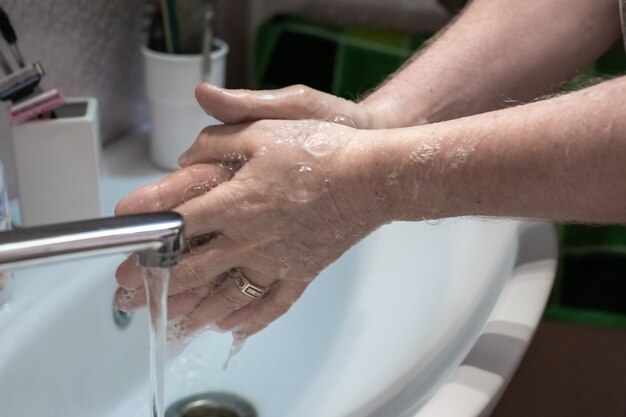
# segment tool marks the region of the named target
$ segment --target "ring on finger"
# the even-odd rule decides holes
[[[261,299],[268,289],[269,288],[258,285],[251,282],[239,268],[235,277],[235,282],[240,291],[244,294],[254,299]]]

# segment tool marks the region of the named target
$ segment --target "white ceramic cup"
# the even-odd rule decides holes
[[[195,140],[203,127],[220,123],[216,118],[208,116],[196,102],[194,92],[197,85],[204,81],[202,71],[202,55],[182,55],[159,52],[143,48],[145,79],[151,125],[150,144],[150,158],[157,166],[169,170],[178,170],[178,158]],[[214,39],[215,47],[210,56],[210,75],[208,81],[218,86],[225,86],[226,59],[229,49],[227,44],[219,39]]]

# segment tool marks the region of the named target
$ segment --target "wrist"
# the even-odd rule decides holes
[[[407,146],[407,129],[379,129],[375,130],[356,130],[353,139],[338,153],[337,164],[344,189],[337,193],[340,200],[348,196],[346,203],[354,207],[353,211],[358,219],[366,219],[372,228],[397,220],[409,219],[417,211],[412,197],[420,187],[416,180],[422,177],[421,172],[427,168],[425,164],[417,163],[410,158]]]
[[[417,94],[414,88],[408,88],[399,90],[397,86],[393,86],[393,91],[388,91],[392,86],[383,86],[366,97],[358,103],[361,106],[368,112],[373,122],[369,129],[391,129],[415,126],[441,121],[441,115],[439,115],[437,109],[446,106],[440,105],[430,104],[429,99],[432,94],[432,90],[424,92],[424,94]]]
[[[436,219],[466,214],[467,207],[463,203],[471,191],[467,185],[468,170],[470,169],[469,158],[474,146],[466,140],[457,140],[446,134],[446,128],[440,124],[408,128],[358,131],[347,152],[351,158],[346,164],[352,172],[360,177],[356,186],[361,187],[363,199],[362,205],[375,213],[374,217],[381,224],[399,220],[415,220]]]

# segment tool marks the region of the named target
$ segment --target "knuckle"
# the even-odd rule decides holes
[[[246,305],[247,297],[239,292],[237,288],[233,289],[229,288],[228,290],[222,291],[221,296],[221,302],[223,306],[227,309],[236,310]]]
[[[207,146],[211,141],[211,136],[213,131],[212,126],[208,126],[203,128],[197,138],[196,143],[201,146]]]
[[[304,84],[297,84],[292,86],[293,90],[297,93],[305,97],[309,96],[314,90],[308,86]]]

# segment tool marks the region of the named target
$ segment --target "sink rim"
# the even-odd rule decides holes
[[[507,280],[496,304],[479,339],[487,335],[491,337],[513,338],[518,342],[516,355],[499,357],[500,363],[487,368],[478,366],[484,358],[493,355],[493,345],[489,340],[475,344],[463,363],[458,367],[445,383],[437,387],[432,396],[415,416],[424,417],[446,415],[470,416],[481,415],[495,403],[499,394],[508,383],[522,357],[539,321],[553,281],[556,264],[556,248],[552,254],[545,254],[538,258],[523,259],[516,265],[511,278]],[[88,288],[91,284],[84,279],[85,283],[73,284],[70,292],[58,289],[61,294],[54,295],[44,302],[59,304],[84,288]],[[519,229],[538,227],[552,240],[551,244],[556,247],[556,238],[551,224],[519,223]],[[35,300],[21,300],[23,305],[18,309],[19,299],[16,299],[16,310],[26,310],[28,322],[36,319],[33,311],[47,308],[43,305],[37,306],[34,310],[28,312],[28,305]],[[19,340],[27,336],[31,329],[23,328],[10,333],[17,337],[10,342],[19,344]],[[108,265],[117,261],[92,259],[78,263],[90,262],[94,265]],[[524,310],[508,308],[510,304],[519,304],[520,299],[524,300]],[[36,277],[31,279],[33,285],[52,277]],[[463,403],[463,410],[449,408],[458,403]],[[83,280],[78,271],[71,279]],[[40,271],[42,267],[36,267],[35,272]],[[62,265],[54,268],[64,269]],[[464,400],[459,401],[459,394]]]

